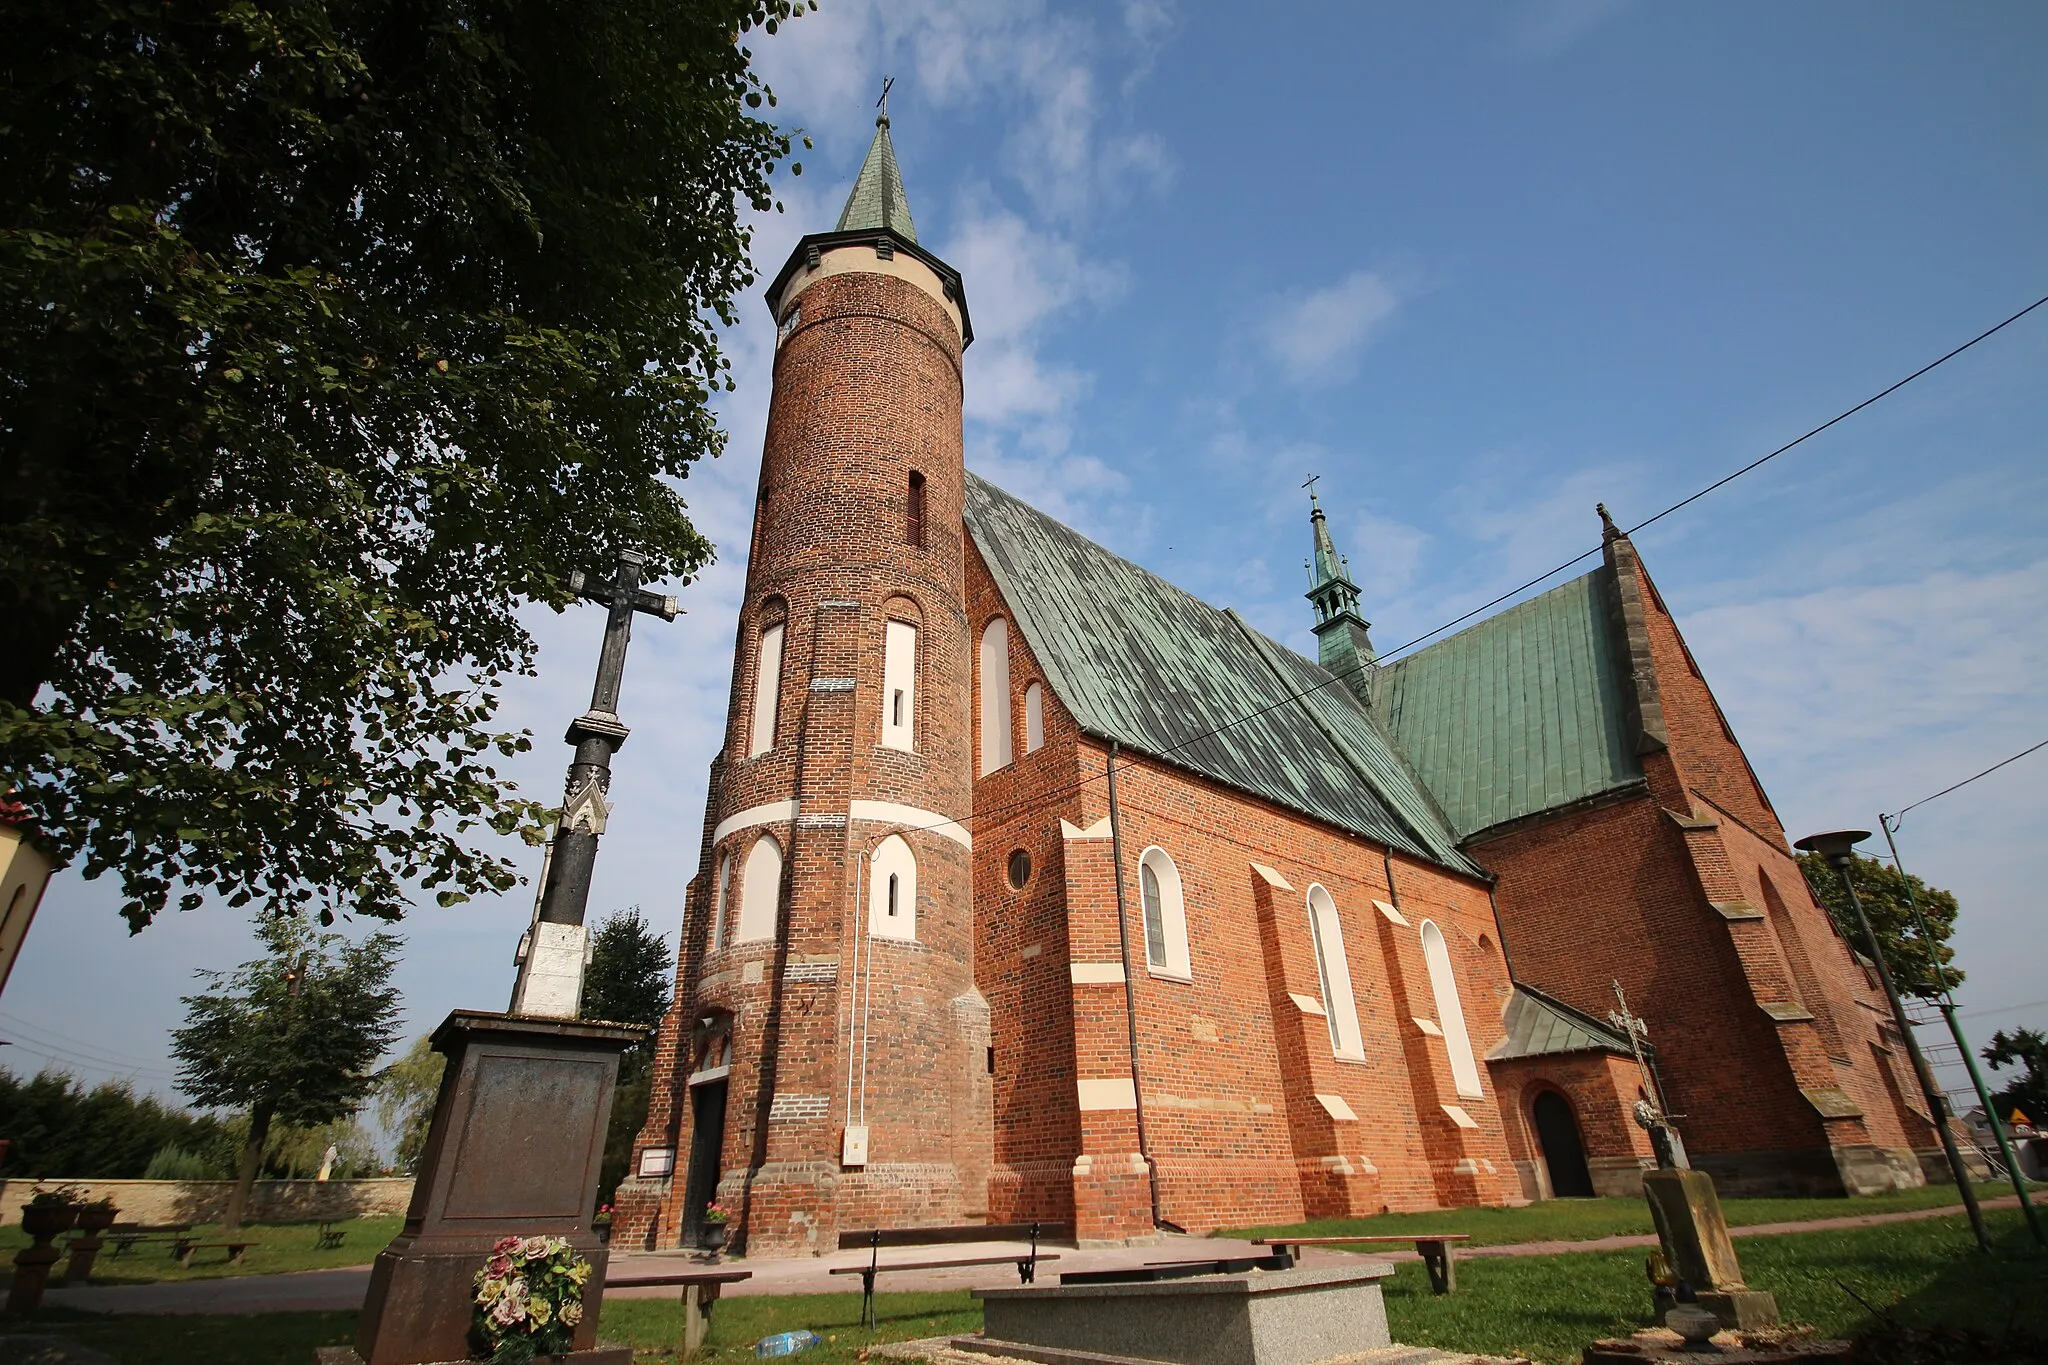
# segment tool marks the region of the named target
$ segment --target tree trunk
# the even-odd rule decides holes
[[[233,1234],[239,1230],[247,1209],[248,1201],[262,1158],[272,1117],[271,1105],[260,1102],[251,1112],[249,1131],[240,1160],[237,1178],[222,1225],[224,1233]]]

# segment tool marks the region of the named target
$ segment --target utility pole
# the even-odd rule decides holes
[[[1975,1090],[1994,1135],[2032,1235],[2038,1245],[2048,1246],[2048,1236],[2032,1203],[2011,1142],[1992,1101],[1971,1047],[1959,1023],[1946,971],[1933,952],[1936,945],[1914,895],[1912,881],[1903,867],[1894,836],[1899,818],[1881,813],[1879,821],[1890,849],[1893,865],[1901,876],[1918,935],[1929,947],[1938,995],[1936,1004],[1959,1050]]]

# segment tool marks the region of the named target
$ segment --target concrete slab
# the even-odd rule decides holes
[[[984,1349],[998,1355],[1043,1349],[1113,1355],[1184,1365],[1311,1365],[1391,1345],[1379,1281],[1394,1272],[1385,1262],[1365,1261],[1346,1267],[1216,1275],[1152,1282],[1040,1285],[974,1291],[984,1306]]]

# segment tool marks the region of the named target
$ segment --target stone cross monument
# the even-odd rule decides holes
[[[574,1019],[579,1014],[588,942],[585,916],[597,845],[611,807],[607,799],[611,760],[630,733],[616,714],[633,615],[638,611],[672,622],[679,611],[677,600],[638,587],[645,556],[630,550],[621,552],[616,571],[609,580],[587,580],[581,571],[572,576],[571,586],[582,598],[607,604],[609,612],[590,708],[570,724],[564,740],[576,748],[567,775],[564,801],[544,866],[532,924],[521,940],[516,960],[519,969],[510,1007],[510,1013]]]

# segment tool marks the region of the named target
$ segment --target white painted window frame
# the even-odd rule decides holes
[[[1365,1061],[1365,1054],[1339,912],[1332,894],[1318,882],[1307,889],[1306,906],[1333,1055],[1348,1060]]]
[[[917,895],[918,869],[914,852],[902,836],[892,834],[879,843],[870,858],[870,875],[868,929],[870,937],[902,941],[917,941]],[[897,914],[889,916],[889,884],[892,877],[897,881]]]
[[[740,876],[740,904],[733,937],[735,943],[772,941],[776,936],[784,856],[780,843],[772,835],[762,834],[749,848]]]
[[[1470,1041],[1454,968],[1444,934],[1434,921],[1424,919],[1419,931],[1438,1015],[1438,1020],[1457,1093],[1463,1098],[1478,1100],[1484,1098],[1481,1076]]]
[[[1146,847],[1139,859],[1139,880],[1141,927],[1144,931],[1147,967],[1153,974],[1180,980],[1192,980],[1192,975],[1183,883],[1175,862],[1161,846]],[[1145,883],[1148,871],[1158,889],[1164,960],[1155,959],[1152,949]]]
[[[985,776],[1010,765],[1013,760],[1013,731],[1007,619],[999,616],[990,619],[982,631],[978,649],[980,680],[980,774]]]
[[[891,618],[885,621],[881,714],[881,745],[899,750],[913,751],[915,746],[918,628],[914,623]]]
[[[730,903],[730,894],[733,871],[733,860],[729,850],[719,856],[712,898],[712,912],[707,951],[716,952],[723,948],[725,939],[725,925]]]
[[[756,757],[769,752],[775,747],[784,645],[786,637],[786,622],[777,622],[763,628],[758,636],[755,672],[755,682],[748,751],[748,757]]]
[[[1034,681],[1027,686],[1024,696],[1025,724],[1025,750],[1027,754],[1035,751],[1044,746],[1044,708],[1043,704],[1044,688],[1042,682]]]

